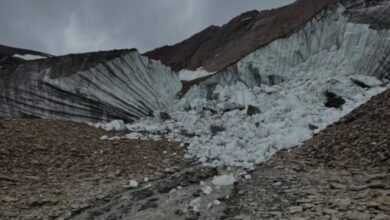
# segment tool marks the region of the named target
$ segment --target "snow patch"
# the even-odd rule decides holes
[[[214,72],[209,72],[205,70],[202,68],[198,68],[198,69],[194,71],[190,70],[184,69],[179,72],[179,78],[183,81],[190,81],[203,77],[208,76],[214,74]]]
[[[13,57],[18,58],[20,58],[26,60],[31,60],[44,59],[48,57],[46,57],[37,55],[27,54],[21,55],[23,54],[14,54]]]

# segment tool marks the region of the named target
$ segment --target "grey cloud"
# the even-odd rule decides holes
[[[227,22],[236,15],[246,11],[255,9],[260,10],[277,7],[293,2],[293,0],[247,0],[243,1],[231,0],[94,0],[0,0],[0,43],[13,46],[38,50],[55,54],[60,54],[120,48],[137,48],[141,51],[146,51],[161,46],[178,42],[196,33],[212,24],[220,25]]]

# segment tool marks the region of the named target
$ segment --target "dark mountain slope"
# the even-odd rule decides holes
[[[30,55],[44,57],[52,57],[52,55],[46,53],[30,50],[12,47],[7,46],[3,45],[0,44],[0,64],[19,63],[21,63],[25,61],[25,60],[19,57],[14,57],[14,55],[22,55],[20,56],[26,55]]]

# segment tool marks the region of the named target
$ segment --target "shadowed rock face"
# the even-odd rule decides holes
[[[340,2],[349,8],[347,12],[352,22],[356,22],[369,24],[374,28],[384,28],[389,27],[389,7],[385,0],[362,0],[354,1],[332,0],[299,0],[282,8],[262,12],[254,11],[247,12],[233,19],[228,23],[220,27],[212,26],[182,42],[171,46],[165,46],[146,53],[145,55],[153,59],[161,60],[165,64],[171,66],[174,70],[187,69],[193,70],[202,67],[211,72],[223,70],[228,66],[237,62],[245,56],[257,49],[266,45],[277,39],[287,37],[298,30],[320,12],[325,9],[336,7]]]
[[[172,101],[181,87],[180,81],[170,68],[162,65],[158,62],[139,55],[136,50],[119,50],[115,51],[90,53],[51,58],[27,63],[20,65],[10,65],[0,71],[0,117],[36,117],[85,121],[107,121],[115,119],[121,119],[129,122],[140,117],[152,115],[154,111],[166,108]]]

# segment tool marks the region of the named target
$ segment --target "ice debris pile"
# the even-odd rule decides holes
[[[188,106],[184,103],[188,100],[181,100],[177,108],[183,110],[169,111],[170,119],[164,120],[158,113],[156,117],[148,117],[131,124],[125,124],[121,121],[117,120],[107,124],[95,124],[96,127],[103,128],[107,130],[121,130],[126,129],[130,132],[123,138],[147,140],[151,139],[155,140],[166,139],[170,141],[187,143],[188,147],[188,156],[195,156],[206,165],[215,166],[225,165],[230,166],[242,166],[248,168],[265,160],[278,150],[295,146],[310,138],[314,133],[319,131],[348,113],[361,104],[367,101],[373,96],[385,90],[385,87],[377,86],[368,89],[355,84],[349,76],[341,77],[332,71],[323,70],[316,74],[310,74],[312,79],[308,80],[308,73],[304,73],[302,78],[283,83],[278,85],[257,87],[250,89],[239,83],[235,85],[217,89],[214,94],[220,94],[217,100],[196,99]],[[327,98],[323,92],[330,91],[341,96],[346,102],[339,108],[329,108],[325,106]],[[379,82],[375,78],[371,78],[371,83],[365,82],[373,86]]]
[[[278,150],[299,145],[330,124],[335,122],[355,108],[386,89],[385,84],[390,77],[384,66],[388,65],[380,56],[390,50],[390,32],[386,30],[372,30],[368,25],[350,23],[343,15],[344,9],[341,5],[337,10],[319,15],[299,31],[286,38],[275,41],[263,48],[258,49],[221,73],[217,73],[190,90],[187,94],[163,112],[156,112],[154,117],[143,118],[131,124],[125,124],[121,121],[114,121],[108,124],[95,124],[95,126],[109,130],[128,129],[128,134],[124,137],[110,137],[114,138],[147,139],[159,140],[163,139],[184,143],[188,149],[188,156],[197,158],[204,164],[210,166],[238,166],[249,168],[267,159]]]

